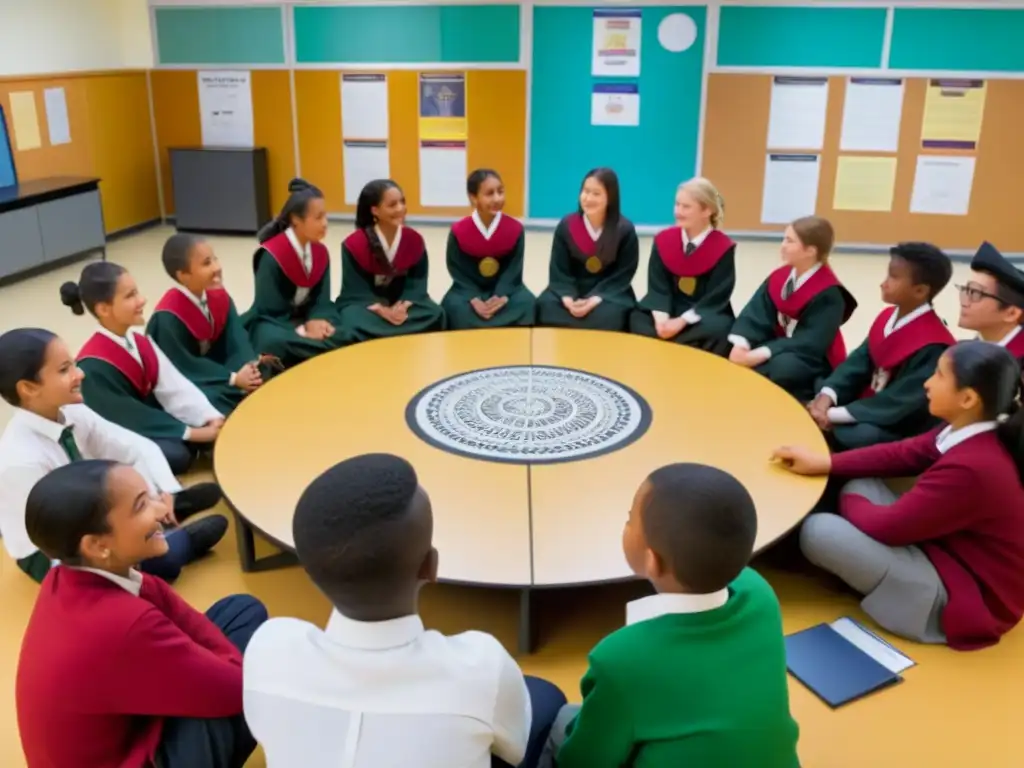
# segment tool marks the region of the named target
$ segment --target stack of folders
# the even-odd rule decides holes
[[[843,617],[829,624],[819,624],[786,637],[787,666],[790,673],[832,708],[836,708],[902,681],[901,673],[916,664],[915,662],[859,623],[848,617]]]

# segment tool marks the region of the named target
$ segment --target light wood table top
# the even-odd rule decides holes
[[[825,480],[795,477],[768,462],[771,449],[788,442],[826,450],[823,438],[800,404],[760,376],[713,356],[673,344],[625,334],[549,329],[497,329],[411,336],[363,343],[321,356],[279,376],[244,401],[227,422],[217,442],[214,468],[230,504],[257,530],[288,550],[292,548],[291,519],[302,490],[320,473],[342,459],[363,453],[390,452],[410,460],[432,500],[442,580],[495,586],[568,585],[631,578],[621,551],[620,534],[635,490],[647,474],[661,465],[679,461],[703,462],[730,471],[746,485],[758,506],[760,550],[795,526],[819,499]],[[433,446],[414,434],[406,424],[406,408],[422,389],[454,375],[491,367],[529,365],[562,367],[585,371],[629,387],[646,400],[654,416],[645,434],[620,449],[589,458],[550,464],[501,463],[462,456]]]

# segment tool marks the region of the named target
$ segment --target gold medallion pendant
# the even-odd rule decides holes
[[[678,283],[678,287],[681,292],[687,295],[692,295],[696,288],[696,277],[684,276],[679,278]]]
[[[482,276],[488,278],[495,276],[499,270],[499,264],[496,258],[490,257],[486,257],[479,262],[479,271]]]
[[[591,256],[586,260],[585,264],[586,270],[592,274],[598,274],[603,268],[601,260],[596,256]]]

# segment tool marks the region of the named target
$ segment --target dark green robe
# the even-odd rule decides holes
[[[658,233],[652,245],[648,271],[648,292],[630,318],[630,331],[658,339],[653,312],[664,312],[674,319],[690,313],[699,316],[699,321],[688,325],[670,341],[725,356],[729,351],[728,335],[734,319],[731,297],[735,286],[735,244],[719,230],[713,230],[691,254],[685,256],[681,230],[676,226]]]
[[[231,298],[224,289],[207,290],[207,304],[214,321],[212,325],[200,308],[179,289],[172,288],[162,298],[148,324],[147,332],[180,372],[200,388],[214,407],[226,416],[240,403],[246,393],[230,383],[231,377],[246,365],[256,360],[256,355]]]
[[[456,223],[449,234],[447,250],[447,268],[454,282],[441,302],[450,329],[454,330],[533,325],[536,299],[522,283],[525,243],[525,235],[522,225],[511,217],[502,215],[495,229],[488,238],[479,230],[475,217],[467,217]],[[469,302],[477,298],[485,301],[493,297],[505,297],[509,302],[488,321],[480,317]]]
[[[847,425],[835,424],[830,434],[830,440],[836,448],[843,450],[902,439],[923,433],[934,427],[938,422],[929,412],[923,384],[935,371],[939,357],[956,341],[938,316],[932,310],[885,337],[884,328],[896,307],[883,310],[874,323],[866,341],[854,350],[836,370],[821,383],[819,390],[827,388],[835,392],[838,406],[845,407],[857,423]],[[887,379],[878,391],[879,377]]]
[[[633,224],[625,218],[620,218],[617,231],[617,245],[615,257],[609,264],[600,264],[598,272],[586,268],[596,257],[597,244],[590,236],[584,223],[582,213],[574,213],[562,218],[555,230],[551,250],[548,286],[537,300],[537,325],[542,326],[615,331],[622,331],[628,328],[630,315],[636,302],[632,284],[639,260],[639,241]],[[598,296],[602,300],[588,315],[580,319],[573,317],[563,305],[563,298],[579,299]]]
[[[342,347],[344,339],[340,322],[330,297],[330,269],[327,249],[321,243],[310,243],[314,266],[308,275],[303,271],[301,259],[283,233],[262,244],[254,255],[255,293],[253,305],[241,318],[249,334],[253,349],[257,355],[269,354],[279,358],[287,368],[324,352]],[[296,328],[309,320],[326,320],[335,327],[336,333],[326,340],[312,340],[299,335]],[[294,303],[299,287],[308,289],[308,294],[300,306]]]
[[[428,294],[429,261],[423,238],[413,229],[404,226],[400,231],[398,247],[393,260],[389,262],[384,254],[376,254],[365,230],[356,230],[342,243],[342,287],[336,303],[346,340],[351,343],[386,337],[432,331],[443,330],[445,322],[444,311]],[[374,304],[392,305],[400,301],[410,301],[407,320],[401,325],[393,325],[367,308]]]
[[[767,348],[772,356],[754,369],[803,402],[811,401],[816,393],[816,383],[831,373],[835,365],[845,360],[845,350],[840,329],[856,308],[856,301],[838,281],[827,265],[823,265],[784,301],[781,292],[792,271],[789,266],[781,267],[765,280],[743,310],[733,326],[729,339],[741,338],[748,343],[750,349]],[[782,323],[786,319],[795,323],[788,337]]]

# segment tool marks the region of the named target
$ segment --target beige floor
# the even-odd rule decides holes
[[[906,684],[834,713],[791,680],[792,708],[802,727],[801,754],[805,768],[852,768],[902,766],[909,768],[1013,768],[1024,764],[1019,744],[1017,706],[1024,677],[1024,632],[1016,631],[995,648],[970,654],[894,641],[920,663],[906,674]],[[520,660],[526,672],[549,677],[576,699],[587,650],[601,637],[621,624],[624,604],[641,586],[636,584],[545,593],[540,600],[541,647],[537,653]],[[230,534],[207,561],[186,571],[177,588],[197,607],[204,608],[221,596],[242,590],[263,598],[273,615],[295,615],[322,624],[329,606],[297,569],[250,575],[240,573]],[[11,768],[24,765],[17,740],[13,687],[19,644],[36,589],[4,555],[0,557],[0,765]],[[476,628],[494,633],[510,648],[514,648],[517,605],[514,593],[444,586],[425,591],[422,609],[428,625],[447,632]],[[59,303],[57,289],[62,281],[76,278],[80,264],[0,289],[0,331],[26,325],[46,327],[64,336],[73,347],[83,342],[94,328],[89,318],[75,318]],[[826,581],[779,565],[779,556],[755,565],[770,579],[780,595],[787,632],[846,614],[860,614],[855,601]],[[881,256],[845,254],[834,257],[834,268],[862,305],[847,327],[848,345],[858,344],[881,306],[877,292],[887,261]],[[169,285],[158,260],[161,246],[170,230],[154,230],[114,243],[108,256],[130,268],[153,302]],[[236,302],[244,309],[252,297],[251,240],[219,237],[214,242]],[[736,305],[741,306],[778,259],[775,244],[743,243],[738,250]],[[546,283],[548,233],[529,233],[525,280],[537,292]],[[431,292],[439,299],[448,283],[443,266],[445,230],[426,227],[424,233],[434,258]],[[951,287],[937,301],[941,315],[955,325],[957,296]],[[329,237],[334,249],[348,226],[339,222]],[[642,267],[635,283],[642,295],[647,270]],[[967,267],[957,264],[953,282],[963,281]],[[6,422],[10,410],[0,403],[0,427]],[[250,766],[265,765],[257,753]],[[332,277],[336,291],[339,279],[336,268]]]

